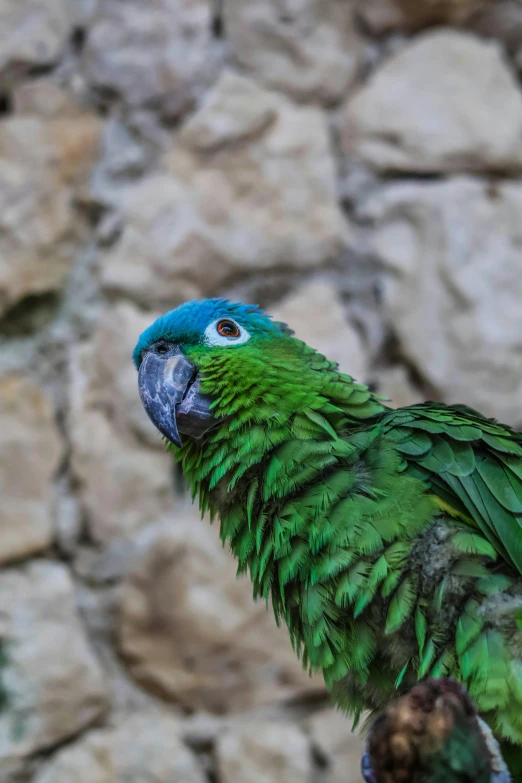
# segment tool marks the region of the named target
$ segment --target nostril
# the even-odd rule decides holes
[[[154,347],[154,349],[157,354],[164,355],[168,353],[169,353],[170,349],[171,346],[166,342],[158,342]]]

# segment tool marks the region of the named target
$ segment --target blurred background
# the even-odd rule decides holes
[[[19,783],[357,783],[361,741],[350,733],[351,724],[330,709],[321,680],[306,676],[264,605],[252,603],[250,583],[236,580],[234,564],[212,528],[191,508],[160,439],[141,410],[130,353],[138,335],[159,313],[189,298],[219,295],[261,304],[350,373],[404,406],[426,398],[464,402],[517,427],[522,418],[522,3],[511,0],[0,0],[0,629],[3,681],[9,702],[0,715],[0,782]]]

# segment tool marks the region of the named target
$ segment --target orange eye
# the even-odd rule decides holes
[[[219,334],[223,336],[228,338],[235,339],[240,336],[240,332],[239,328],[236,323],[230,320],[224,319],[217,323],[216,327]]]

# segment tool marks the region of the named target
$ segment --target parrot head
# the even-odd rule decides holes
[[[286,325],[274,321],[257,306],[230,302],[221,298],[188,302],[161,316],[142,333],[134,350],[133,359],[138,371],[140,396],[146,412],[156,427],[166,438],[177,446],[182,446],[180,434],[199,440],[232,409],[236,395],[245,389],[245,378],[252,382],[257,377],[260,383],[264,378],[266,389],[269,376],[278,374],[287,363],[284,359],[293,353],[291,343],[300,345]]]

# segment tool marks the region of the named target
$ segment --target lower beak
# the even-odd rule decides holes
[[[206,395],[201,394],[199,390],[200,385],[196,368],[181,352],[164,357],[150,352],[144,356],[139,369],[139,392],[142,403],[149,417],[158,430],[170,441],[179,447],[183,446],[179,432],[195,438],[200,438],[217,422],[210,408],[212,400]]]

